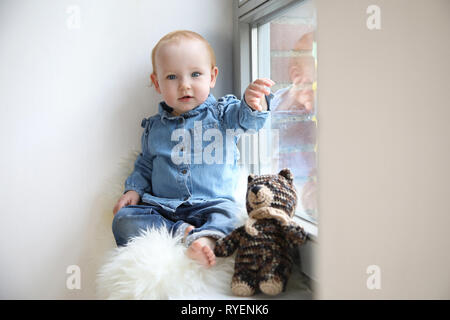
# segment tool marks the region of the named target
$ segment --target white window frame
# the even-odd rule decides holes
[[[255,80],[259,76],[263,76],[267,75],[267,70],[258,70],[259,60],[265,57],[258,57],[258,46],[270,45],[263,39],[258,39],[258,28],[281,14],[292,6],[304,2],[301,0],[234,0],[234,44],[233,48],[234,74],[234,91],[238,96],[242,98],[244,92],[249,83]],[[313,238],[316,238],[318,234],[318,229],[316,225],[296,215],[295,219],[310,233]],[[264,140],[259,136],[263,133],[260,132],[252,138],[252,149],[249,153],[262,156],[259,146]],[[262,168],[259,161],[252,161],[247,167],[248,171],[252,173],[260,174]]]
[[[259,60],[265,57],[258,57],[258,45],[268,45],[264,39],[258,40],[258,27],[265,24],[288,9],[293,5],[298,4],[305,0],[234,0],[233,5],[234,14],[233,15],[233,53],[234,91],[238,97],[242,98],[245,90],[249,83],[257,78],[262,71],[262,76],[267,75],[267,70],[258,70]],[[317,281],[316,269],[313,257],[315,252],[317,252],[318,226],[296,215],[293,219],[309,233],[309,240],[305,245],[300,247],[300,253],[302,264],[302,271],[315,282]],[[256,140],[252,140],[252,148],[256,148],[256,150],[250,150],[250,153],[260,155],[259,146],[263,139],[260,139],[260,132],[255,136]],[[249,172],[258,174],[262,171],[258,161],[254,163],[249,164],[247,168]]]

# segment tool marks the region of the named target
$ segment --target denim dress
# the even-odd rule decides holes
[[[184,234],[185,228],[192,224],[195,228],[191,231],[186,239],[186,246],[201,237],[207,236],[218,239],[227,235],[234,229],[236,213],[240,210],[234,198],[234,192],[237,183],[239,168],[238,164],[239,154],[237,143],[242,133],[254,133],[263,127],[270,111],[254,111],[243,100],[238,100],[234,95],[227,95],[217,100],[211,93],[204,103],[189,111],[178,116],[171,115],[173,109],[164,102],[159,103],[158,114],[142,120],[142,151],[135,161],[134,170],[125,182],[125,191],[134,190],[140,195],[142,201],[139,205],[123,207],[115,216],[113,222],[113,232],[118,246],[125,245],[130,238],[138,235],[142,229],[165,226],[174,235]],[[272,95],[266,97],[269,106]]]

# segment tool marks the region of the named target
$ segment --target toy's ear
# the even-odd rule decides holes
[[[255,179],[255,175],[254,174],[250,174],[248,177],[248,183],[250,183]]]
[[[279,175],[284,177],[285,178],[286,178],[291,184],[294,178],[292,172],[287,168],[283,169],[279,172]]]

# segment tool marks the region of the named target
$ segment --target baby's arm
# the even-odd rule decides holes
[[[134,165],[134,169],[130,176],[127,179],[125,183],[125,192],[132,190],[137,192],[141,197],[146,192],[150,192],[151,188],[151,177],[153,168],[152,161],[147,154],[143,152],[137,158]],[[142,147],[145,148],[144,142]]]
[[[241,228],[236,229],[227,236],[216,241],[216,244],[214,250],[214,254],[218,257],[227,257],[233,254],[239,244],[240,236],[242,232],[243,228],[244,227],[239,227]]]
[[[142,151],[137,158],[134,164],[134,169],[125,182],[125,189],[124,194],[120,197],[113,210],[114,215],[123,207],[129,205],[137,205],[142,196],[146,192],[151,192],[151,178],[153,166],[152,164],[152,160],[147,149],[147,147],[149,136],[149,120],[145,119],[142,123],[142,125],[145,129],[141,139]]]
[[[220,121],[222,121],[224,125],[227,129],[234,129],[243,130],[243,132],[248,132],[250,130],[258,131],[259,129],[263,127],[265,122],[268,117],[269,102],[273,97],[265,86],[271,86],[275,83],[269,79],[259,79],[248,86],[241,101],[234,96],[228,95],[220,99],[218,104]],[[241,134],[242,132],[236,132],[237,134]]]
[[[152,169],[151,162],[145,159],[143,154],[141,153],[135,162],[135,167],[132,173],[127,179],[125,183],[125,190],[124,194],[120,197],[113,210],[114,216],[122,207],[130,205],[134,205],[138,204],[144,192],[149,192],[150,188],[151,175]]]

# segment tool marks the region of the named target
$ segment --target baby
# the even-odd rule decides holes
[[[234,132],[257,131],[263,126],[269,113],[268,108],[271,96],[269,89],[275,83],[269,79],[258,79],[248,86],[241,101],[230,95],[216,100],[209,90],[215,86],[218,73],[213,49],[203,37],[193,31],[175,31],[166,35],[157,43],[152,52],[153,72],[150,77],[157,92],[162,95],[163,101],[159,105],[158,114],[142,121],[142,151],[136,160],[134,170],[125,182],[125,191],[114,207],[113,233],[118,246],[123,246],[133,237],[139,235],[141,230],[153,227],[166,227],[172,235],[181,237],[188,248],[187,255],[207,267],[215,265],[214,245],[216,240],[229,234],[235,228],[235,214],[240,210],[233,197],[237,180],[239,152],[236,145],[240,135]]]

